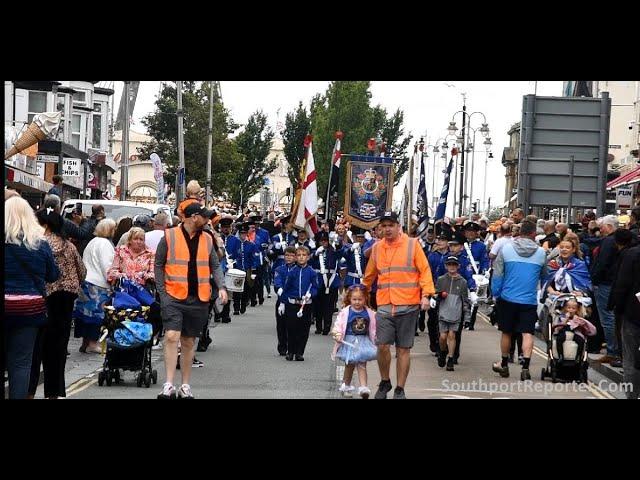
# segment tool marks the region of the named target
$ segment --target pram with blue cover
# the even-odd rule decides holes
[[[144,386],[149,388],[152,382],[157,384],[157,371],[151,368],[152,336],[153,330],[149,317],[151,306],[155,300],[155,294],[135,285],[125,279],[116,286],[110,302],[105,307],[105,319],[101,329],[102,333],[101,340],[106,340],[106,353],[102,370],[98,375],[98,386],[104,385],[111,386],[114,381],[117,385],[123,381],[119,370],[127,370],[138,373],[136,379],[138,388]]]

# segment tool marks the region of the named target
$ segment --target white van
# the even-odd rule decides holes
[[[95,199],[75,199],[65,201],[62,207],[63,216],[77,205],[81,205],[83,214],[86,218],[92,215],[92,206],[98,204],[104,207],[106,217],[114,219],[116,221],[120,218],[125,216],[134,217],[137,215],[144,214],[151,217],[161,211],[167,214],[170,220],[173,217],[169,206],[162,204],[153,204],[138,202]]]

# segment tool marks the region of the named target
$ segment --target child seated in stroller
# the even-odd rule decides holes
[[[564,360],[564,354],[563,345],[567,338],[567,332],[573,332],[573,341],[577,343],[578,347],[576,358],[583,352],[585,345],[585,336],[592,336],[596,334],[596,327],[590,322],[578,314],[584,315],[584,308],[575,297],[571,297],[565,301],[561,313],[555,316],[553,323],[553,334],[556,339],[556,346],[560,362]]]

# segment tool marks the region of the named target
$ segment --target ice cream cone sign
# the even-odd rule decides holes
[[[57,133],[60,124],[61,116],[61,112],[44,112],[35,116],[32,122],[6,153],[4,159],[6,160],[14,155],[27,149],[38,142],[50,138],[54,138]]]

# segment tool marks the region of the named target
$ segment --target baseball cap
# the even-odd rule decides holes
[[[185,217],[190,217],[196,214],[200,215],[206,218],[210,218],[215,212],[214,210],[209,210],[202,206],[197,202],[193,202],[186,206],[183,210]]]
[[[444,263],[447,264],[455,264],[459,265],[460,263],[458,258],[454,256],[450,256],[448,257],[447,257]]]
[[[391,211],[385,211],[381,217],[379,222],[382,222],[386,220],[389,220],[395,223],[399,223],[397,214],[395,212]]]

